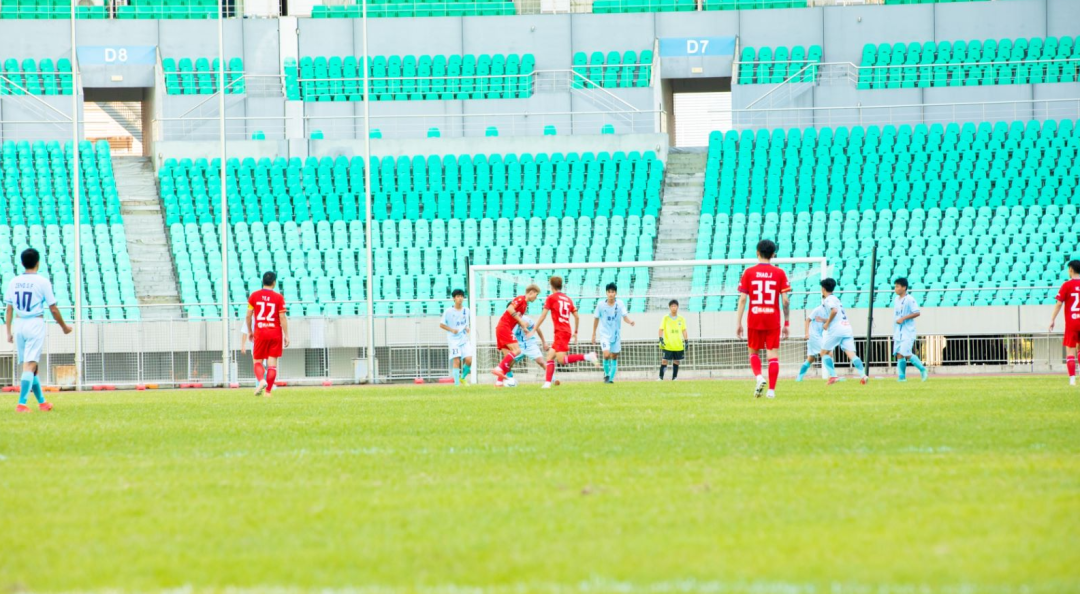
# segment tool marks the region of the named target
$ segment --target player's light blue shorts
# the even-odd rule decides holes
[[[538,341],[534,340],[519,342],[522,348],[521,353],[515,358],[515,362],[527,358],[530,360],[534,360],[537,358],[541,358],[544,356],[540,348]]]
[[[448,343],[449,357],[450,360],[461,358],[470,358],[474,356],[475,352],[474,348],[469,340],[453,342]]]
[[[46,328],[43,318],[39,317],[32,318],[20,318],[16,320],[13,331],[18,359],[20,363],[33,362],[39,362],[46,335]]]
[[[820,336],[810,336],[807,340],[807,356],[820,356],[820,352],[822,349],[822,340]]]
[[[894,341],[893,354],[905,357],[912,357],[916,338],[915,333],[905,334],[901,334],[899,333],[894,335]]]
[[[843,351],[855,351],[855,342],[853,336],[849,334],[840,334],[826,333],[823,338],[821,350],[832,352],[838,345]]]
[[[621,337],[616,337],[615,340],[609,340],[602,338],[599,341],[600,346],[602,351],[606,351],[615,354],[621,353]]]

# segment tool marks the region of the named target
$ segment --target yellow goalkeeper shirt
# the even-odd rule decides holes
[[[669,315],[664,315],[660,328],[664,334],[664,343],[663,350],[670,351],[680,351],[684,350],[684,341],[683,337],[686,329],[686,324],[685,319],[682,315],[673,318]]]

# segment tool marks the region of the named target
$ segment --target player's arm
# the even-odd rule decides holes
[[[580,318],[578,312],[575,310],[571,312],[573,316],[574,320],[574,330],[573,334],[574,342],[577,342],[577,338],[579,330],[580,322]]]
[[[5,322],[7,333],[8,342],[13,343],[12,323],[13,321],[13,306],[9,304],[6,308]],[[1060,308],[1060,301],[1057,306]],[[1056,317],[1057,310],[1055,310],[1055,315]]]
[[[737,305],[737,318],[736,335],[740,340],[743,336],[744,331],[743,324],[743,318],[745,311],[748,295],[745,293],[740,293]]]
[[[825,320],[823,326],[823,330],[828,330],[832,320],[836,316],[837,312],[837,308],[830,308],[828,317]]]
[[[897,320],[897,324],[904,323],[902,322],[920,317],[921,313],[920,311],[917,311],[902,317]]]
[[[662,349],[665,345],[664,339],[665,335],[666,315],[665,318],[662,318],[661,325],[658,332],[659,336],[659,343]]]
[[[546,340],[542,331],[538,324],[535,328],[535,335],[539,338],[541,346],[541,352],[547,352],[547,345]]]
[[[439,327],[443,330],[454,334],[458,333],[450,327],[448,326],[444,323],[440,323]]]
[[[809,337],[810,326],[811,324],[811,319],[807,317],[804,321],[804,335],[805,337]]]
[[[632,326],[636,325],[634,321],[631,320],[628,316],[629,315],[624,315],[622,319],[625,322]]]
[[[249,337],[248,333],[249,329],[253,329],[253,310],[250,305],[249,305],[245,319],[245,324],[242,333],[242,348],[241,353],[246,352],[247,344]]]
[[[534,324],[534,329],[539,329],[544,321],[545,321],[549,312],[546,306],[542,310],[541,314]],[[518,320],[519,324],[521,324],[523,328],[527,330],[527,326],[522,322],[519,315],[515,314]]]
[[[288,347],[290,342],[289,337],[288,320],[287,315],[285,311],[281,311],[279,315],[280,322],[282,330],[283,340],[283,346]]]
[[[64,334],[69,334],[72,332],[72,328],[66,324],[60,311],[57,305],[55,303],[49,306],[50,312],[54,320],[61,328]]]
[[[594,317],[594,321],[591,342],[596,344],[596,335],[598,327],[599,321],[599,317]]]
[[[1062,308],[1064,302],[1059,299],[1055,303],[1048,330],[1052,332],[1055,326],[1056,320]],[[8,307],[8,326],[9,338],[11,335],[10,330],[11,320],[10,322],[11,310],[10,304]]]
[[[781,334],[782,339],[787,339],[789,336],[789,328],[791,316],[790,315],[790,291],[781,292],[781,298],[783,317],[784,321]]]

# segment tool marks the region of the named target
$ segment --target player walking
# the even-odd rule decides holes
[[[251,324],[253,323],[250,316],[246,316],[241,331],[241,353],[245,353],[250,349],[254,358],[254,332]],[[255,367],[255,377],[257,386],[265,380],[265,369],[261,364]]]
[[[796,380],[797,382],[801,382],[815,360],[819,358],[820,354],[823,336],[823,325],[827,318],[828,314],[823,305],[818,305],[810,314],[805,323],[805,333],[807,337],[807,351],[806,360],[801,367]]]
[[[1048,331],[1053,332],[1057,316],[1063,306],[1065,309],[1065,330],[1063,342],[1066,350],[1066,365],[1070,386],[1076,386],[1077,349],[1080,344],[1080,260],[1071,260],[1067,265],[1069,280],[1062,285],[1057,296],[1050,325]]]
[[[625,303],[617,298],[617,284],[609,283],[606,287],[607,299],[597,304],[594,314],[594,321],[592,338],[591,342],[597,343],[597,330],[600,329],[600,344],[603,356],[603,365],[605,377],[605,383],[614,383],[614,378],[617,371],[618,357],[621,350],[621,325],[624,321],[632,326],[636,323],[629,319]]]
[[[554,341],[546,354],[546,378],[542,388],[549,389],[553,380],[556,366],[556,361],[560,364],[572,364],[583,361],[590,361],[597,367],[601,367],[597,353],[577,354],[568,354],[570,341],[576,341],[580,320],[577,310],[571,298],[562,292],[563,284],[562,278],[558,276],[553,276],[548,280],[552,292],[545,301],[542,313],[536,324],[537,328],[541,326],[550,311],[554,330]],[[572,315],[574,322],[574,328],[571,334],[569,319]]]
[[[253,328],[254,334],[253,359],[256,378],[266,375],[257,385],[255,395],[260,397],[265,390],[267,397],[271,396],[277,376],[278,359],[282,356],[283,348],[289,345],[287,310],[283,296],[274,290],[277,278],[276,273],[269,271],[262,276],[262,289],[252,293],[248,300],[247,326]]]
[[[928,372],[917,355],[913,351],[916,338],[915,319],[921,315],[919,307],[915,299],[908,292],[909,284],[907,278],[901,277],[895,280],[894,287],[896,297],[894,301],[894,315],[895,321],[893,354],[897,358],[898,372],[898,381],[906,382],[906,369],[909,360],[920,372],[922,381],[928,381]]]
[[[686,346],[688,342],[688,334],[685,318],[678,314],[679,302],[673,298],[669,303],[669,315],[663,317],[659,330],[659,344],[662,356],[658,381],[663,381],[668,362],[672,363],[672,381],[676,381],[680,364],[684,360]]]
[[[496,337],[497,347],[504,357],[498,365],[490,371],[497,377],[496,386],[507,379],[507,374],[511,372],[514,361],[521,354],[521,348],[513,333],[514,328],[519,326],[529,332],[522,319],[530,303],[536,300],[541,290],[536,284],[530,284],[526,289],[525,295],[515,297],[510,303],[501,317],[496,329]]]
[[[44,397],[38,374],[38,363],[46,335],[46,327],[43,317],[45,306],[66,335],[73,331],[65,322],[60,312],[49,280],[38,274],[40,255],[36,249],[30,248],[22,252],[21,259],[25,272],[11,280],[5,297],[7,338],[9,343],[15,343],[18,359],[23,368],[20,386],[20,395],[16,409],[18,413],[30,412],[27,403],[28,395],[32,390],[41,411],[50,411],[53,407]],[[13,321],[17,314],[18,320],[13,332]]]
[[[790,318],[790,295],[791,287],[784,271],[770,263],[777,251],[777,245],[769,240],[761,240],[757,245],[758,264],[749,268],[743,273],[738,290],[741,294],[738,301],[736,336],[741,339],[743,335],[743,314],[749,301],[750,308],[747,317],[747,335],[750,365],[757,381],[754,393],[755,397],[760,397],[768,385],[767,398],[774,398],[776,385],[779,374],[779,354],[780,340],[788,338]],[[765,349],[768,359],[768,382],[763,376],[759,351]],[[784,320],[781,328],[781,308]]]
[[[452,376],[455,386],[464,385],[469,374],[475,351],[470,337],[472,316],[470,310],[463,305],[464,299],[464,291],[459,288],[452,291],[453,305],[445,311],[440,324],[440,328],[447,332],[449,355],[452,367]]]
[[[870,380],[865,372],[863,363],[856,353],[853,332],[841,302],[833,293],[837,282],[831,278],[827,278],[820,282],[822,289],[823,305],[828,312],[827,318],[823,326],[824,334],[821,353],[822,361],[829,374],[827,385],[831,385],[839,381],[832,356],[834,349],[838,346],[845,352],[852,364],[860,374],[860,383],[865,384]]]

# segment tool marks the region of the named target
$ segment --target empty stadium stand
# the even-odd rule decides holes
[[[436,1],[426,0],[377,0],[368,4],[368,17],[380,17],[485,16],[512,15],[516,13],[512,0],[440,0]],[[311,14],[312,18],[361,18],[362,8],[358,3],[339,6],[314,6]]]
[[[35,19],[39,20],[54,19],[71,19],[71,0],[0,0],[0,19]],[[107,6],[76,6],[76,18],[83,19],[102,19],[107,18]]]
[[[653,56],[652,50],[645,49],[640,52],[628,51],[622,54],[616,51],[607,52],[606,56],[603,52],[592,52],[591,56],[583,52],[576,52],[573,58],[574,88],[582,88],[588,86],[598,86],[604,88],[616,88],[647,87],[651,85]]]
[[[1080,255],[1076,222],[1080,174],[1080,129],[1074,120],[1030,122],[870,127],[776,130],[711,135],[705,194],[697,248],[698,258],[746,257],[759,238],[776,238],[787,256],[823,255],[837,263],[840,287],[865,287],[869,281],[869,246],[872,239],[879,245],[879,273],[884,278],[902,275],[918,278],[923,287],[972,288],[976,290],[928,293],[924,304],[948,306],[1048,303],[1053,295],[1021,288],[1055,283],[1067,257]],[[698,268],[694,270],[693,285],[698,288],[735,287],[737,270]],[[734,297],[697,299],[691,308],[734,309]],[[865,308],[870,298],[848,294],[844,301]],[[794,308],[810,304],[814,296],[795,299]],[[815,284],[808,275],[800,285],[812,291]],[[878,295],[875,305],[888,306],[888,295]]]
[[[1065,36],[1027,39],[994,39],[950,42],[896,43],[866,44],[863,49],[859,74],[858,89],[926,88],[930,87],[1077,82],[1080,65],[1080,40]]]
[[[74,256],[74,211],[70,189],[70,171],[74,157],[71,144],[5,141],[0,147],[0,255],[0,276],[5,285],[15,275],[22,271],[18,256],[26,247],[34,247],[43,253],[42,272],[52,279],[57,299],[64,304],[70,304],[74,271],[71,267]],[[82,269],[88,318],[92,320],[136,320],[140,318],[114,179],[108,144],[81,142],[80,147],[81,179]]]
[[[71,95],[73,86],[70,59],[62,58],[55,61],[47,58],[36,61],[30,57],[21,61],[9,58],[0,65],[0,95]]]
[[[116,19],[214,19],[219,17],[219,3],[215,0],[130,0],[127,5],[116,5]]]
[[[372,56],[369,70],[372,100],[383,101],[526,98],[532,95],[532,75],[535,68],[535,57],[531,54],[484,54],[470,55]],[[284,61],[286,97],[290,100],[317,101],[361,101],[363,97],[363,59],[352,56],[319,57],[302,57],[298,64],[291,58]]]
[[[816,68],[805,68],[821,62],[822,48],[818,45],[813,45],[808,48],[797,46],[790,48],[781,45],[775,48],[763,47],[757,50],[751,47],[745,47],[741,50],[737,78],[738,84],[778,84],[798,74],[797,81],[813,81],[816,77]]]
[[[178,61],[173,58],[162,58],[162,64],[166,93],[172,95],[204,95],[217,93],[219,70],[219,58],[208,59],[204,57],[193,60],[189,58],[182,58]],[[227,62],[225,73],[226,94],[245,94],[245,82],[243,78],[243,59],[235,56]]]

